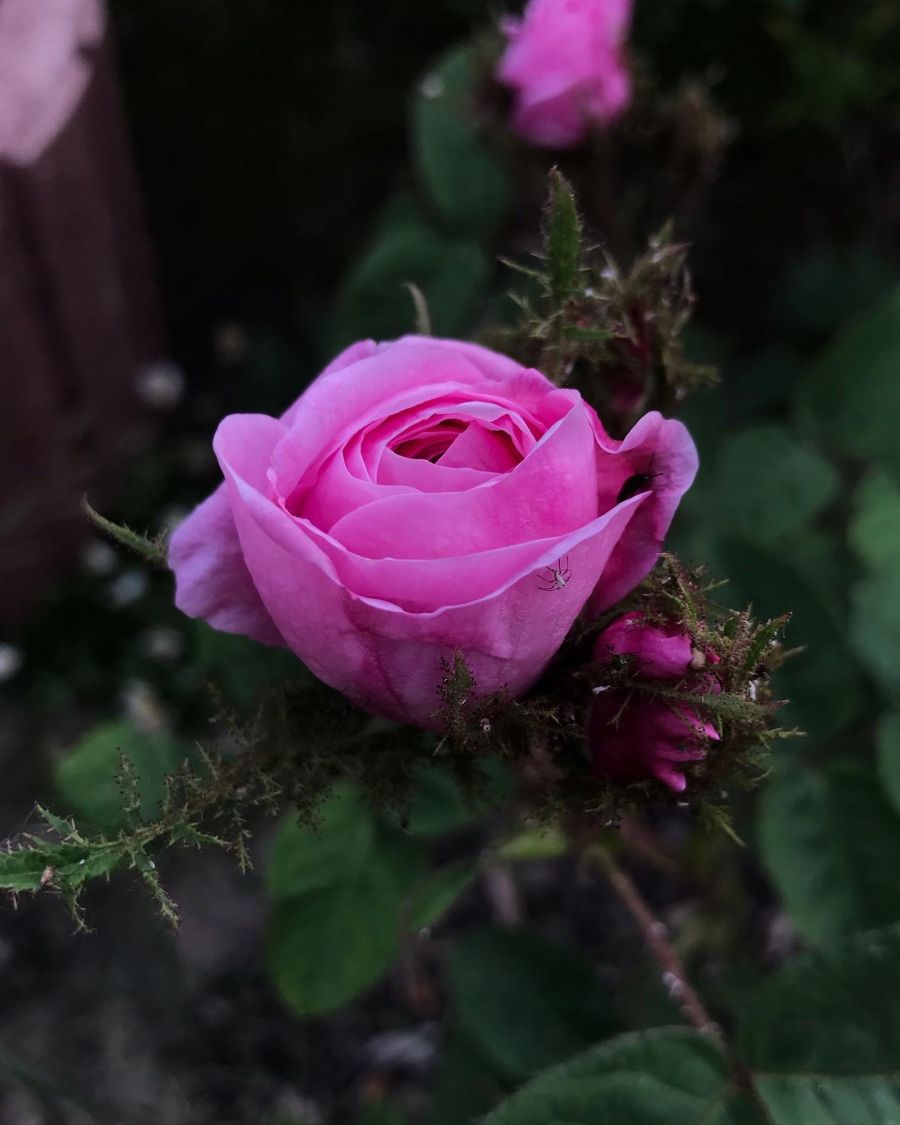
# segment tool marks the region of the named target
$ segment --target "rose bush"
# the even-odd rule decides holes
[[[610,440],[592,408],[572,389],[562,389],[505,356],[471,344],[419,336],[388,343],[359,342],[340,355],[280,418],[235,414],[222,420],[213,444],[226,481],[184,521],[172,538],[169,558],[176,577],[176,602],[183,611],[219,629],[290,647],[315,674],[372,712],[427,727],[434,726],[443,661],[460,651],[475,675],[479,691],[521,693],[535,681],[586,604],[598,612],[626,595],[652,568],[678,502],[696,472],[696,452],[684,425],[651,412],[622,441]]]
[[[631,0],[530,0],[521,20],[504,20],[503,28],[509,40],[497,71],[497,79],[515,92],[512,128],[533,145],[562,148],[578,145],[593,122],[605,123],[614,119],[629,102],[631,89],[629,73],[622,53],[630,19]]]

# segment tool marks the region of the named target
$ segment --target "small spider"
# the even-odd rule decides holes
[[[572,576],[572,571],[568,565],[568,555],[557,561],[556,566],[545,566],[537,575],[538,581],[542,590],[546,592],[562,589],[568,584]]]

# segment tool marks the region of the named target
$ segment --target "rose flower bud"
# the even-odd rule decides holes
[[[686,778],[678,766],[704,758],[709,740],[720,738],[714,726],[703,720],[689,704],[651,697],[636,690],[613,688],[599,692],[593,701],[588,726],[589,743],[594,770],[599,776],[622,781],[655,777],[677,792],[686,788]],[[677,681],[706,664],[701,652],[694,648],[690,635],[679,627],[650,624],[643,613],[634,610],[618,618],[599,635],[594,650],[594,660],[602,664],[617,656],[631,657],[633,676],[651,681]],[[718,681],[706,672],[694,682],[698,693],[711,694],[721,690]]]
[[[581,142],[592,124],[610,122],[627,106],[632,88],[622,52],[631,15],[631,0],[529,0],[522,20],[508,19],[502,25],[509,42],[497,68],[497,80],[513,89],[515,95],[512,128],[533,145],[558,148],[571,147]]]
[[[704,759],[710,740],[719,740],[719,734],[712,724],[704,720],[688,705],[655,698],[633,691],[610,689],[597,694],[592,704],[588,725],[588,737],[594,772],[600,777],[615,781],[630,781],[655,777],[677,793],[683,791],[687,784],[683,769],[685,763]]]
[[[681,629],[647,624],[642,613],[635,610],[617,619],[600,634],[595,647],[594,661],[605,662],[613,655],[633,657],[635,674],[644,678],[654,680],[681,679],[696,663],[691,637]]]
[[[697,472],[696,450],[683,424],[649,412],[621,442],[608,437],[593,409],[572,389],[560,389],[539,373],[485,348],[451,340],[411,336],[391,343],[360,342],[341,354],[280,418],[249,414],[225,417],[213,442],[226,481],[177,528],[168,550],[180,610],[219,629],[290,647],[315,675],[372,713],[434,729],[444,666],[459,654],[472,672],[478,694],[502,692],[514,698],[533,685],[586,605],[596,614],[626,595],[652,570],[678,502]]]

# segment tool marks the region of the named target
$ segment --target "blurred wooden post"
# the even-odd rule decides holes
[[[83,531],[77,505],[82,492],[101,481],[129,446],[141,420],[134,384],[141,366],[161,353],[162,339],[151,258],[124,127],[101,0],[0,0],[0,443],[0,627],[19,618],[49,578],[70,556]]]

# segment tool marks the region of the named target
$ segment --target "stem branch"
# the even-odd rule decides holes
[[[670,939],[665,924],[656,917],[630,877],[621,869],[609,851],[598,844],[589,850],[590,858],[596,860],[617,895],[638,925],[647,946],[662,971],[662,979],[670,995],[679,1006],[687,1020],[700,1032],[721,1040],[721,1031],[706,1009],[702,1001],[688,980],[681,960]]]

